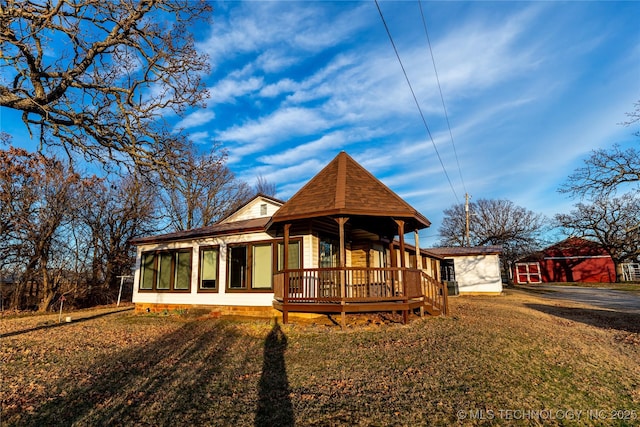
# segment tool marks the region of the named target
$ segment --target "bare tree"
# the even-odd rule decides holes
[[[627,260],[636,260],[640,255],[640,195],[636,193],[631,193],[618,197],[609,197],[602,195],[590,203],[579,203],[575,205],[575,209],[568,214],[556,214],[556,219],[560,226],[564,228],[567,234],[589,238],[600,243],[605,250],[609,253],[616,267],[616,280],[620,281],[622,275],[621,263]]]
[[[69,153],[76,152],[88,159],[108,165],[112,162],[133,162],[136,166],[153,170],[169,170],[184,151],[184,138],[168,131],[161,118],[172,112],[182,114],[187,106],[201,105],[207,94],[200,76],[208,70],[207,58],[197,52],[189,28],[208,18],[210,7],[205,0],[48,0],[6,0],[0,4],[0,106],[22,111],[22,120],[31,134],[38,134],[42,146],[60,146]]]
[[[637,184],[637,189],[640,189],[640,147],[632,147],[624,150],[617,144],[611,148],[594,150],[585,161],[585,165],[575,170],[568,178],[567,182],[560,188],[560,192],[567,193],[573,196],[598,198],[602,195],[609,196],[622,186],[626,184]],[[626,115],[629,119],[621,124],[625,126],[631,126],[640,121],[640,100],[634,104],[636,110]],[[640,130],[633,133],[640,138]]]
[[[237,180],[234,174],[226,165],[226,154],[217,154],[213,152],[206,154],[200,154],[193,151],[183,159],[179,172],[164,177],[162,181],[163,191],[164,209],[170,221],[170,228],[177,230],[182,230],[211,225],[228,213],[247,201],[252,195],[251,188],[244,182]]]
[[[522,256],[532,252],[541,246],[541,236],[545,229],[545,219],[543,215],[538,214],[519,206],[508,200],[480,199],[476,202],[470,203],[469,237],[471,246],[497,245],[502,246],[502,253],[503,267],[507,272],[514,261]],[[445,246],[463,246],[465,242],[466,222],[465,204],[457,204],[444,211],[445,216],[439,231],[441,236],[440,245]]]
[[[275,183],[270,182],[265,178],[261,175],[259,175],[256,180],[255,189],[256,194],[262,194],[268,196],[275,197],[277,191]]]
[[[577,169],[568,177],[568,181],[559,191],[582,197],[589,196],[597,198],[600,194],[609,195],[615,192],[618,187],[626,183],[640,183],[640,150],[632,147],[625,150],[621,149],[619,145],[615,145],[610,149],[601,149],[593,151],[590,157],[585,160],[585,166]]]
[[[92,261],[92,274],[89,282],[99,292],[93,292],[93,299],[99,298],[102,303],[108,302],[109,295],[115,295],[119,282],[116,277],[131,274],[134,259],[133,248],[129,242],[133,238],[152,233],[156,228],[156,188],[151,188],[139,176],[131,175],[111,181],[99,179],[86,180],[82,190],[82,202],[79,208],[79,217],[84,225],[90,230],[90,241],[84,243],[89,245]]]
[[[41,311],[46,311],[56,295],[58,281],[54,280],[49,267],[54,252],[58,250],[58,240],[60,231],[69,220],[69,214],[73,206],[73,199],[81,178],[66,164],[54,158],[48,158],[40,154],[31,154],[21,149],[10,148],[6,151],[0,151],[0,199],[3,205],[2,224],[3,230],[0,245],[3,255],[19,266],[22,273],[12,302],[13,306],[20,307],[23,303],[23,293],[28,282],[38,282],[38,306]]]

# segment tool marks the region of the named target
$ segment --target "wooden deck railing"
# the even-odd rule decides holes
[[[294,269],[276,273],[274,277],[274,296],[276,300],[285,304],[341,304],[389,301],[405,301],[422,299],[427,310],[434,315],[437,311],[446,315],[447,309],[447,287],[436,281],[421,270],[402,268],[374,268],[346,267],[344,268],[326,268]]]
[[[425,309],[432,314],[441,314],[448,315],[448,290],[445,284],[437,281],[421,270],[421,287],[424,295]]]

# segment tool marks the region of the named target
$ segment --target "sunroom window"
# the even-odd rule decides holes
[[[141,276],[139,289],[145,291],[189,291],[191,282],[191,249],[186,250],[168,251],[143,253],[141,263]]]
[[[218,284],[218,265],[219,251],[218,247],[212,247],[208,248],[200,248],[200,273],[199,290],[217,290]]]

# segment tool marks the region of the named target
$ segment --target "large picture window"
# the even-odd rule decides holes
[[[141,275],[139,289],[143,291],[189,292],[191,284],[191,267],[192,253],[191,249],[183,250],[155,252],[147,252],[142,254],[141,265]]]
[[[273,289],[273,274],[275,269],[283,270],[283,242],[265,241],[242,244],[229,245],[227,258],[228,266],[228,280],[227,289],[231,291],[237,290],[248,291],[268,291]],[[299,268],[301,264],[301,240],[290,241],[288,268],[292,269]]]
[[[219,249],[218,247],[208,247],[200,249],[199,280],[199,291],[218,291],[218,271]]]

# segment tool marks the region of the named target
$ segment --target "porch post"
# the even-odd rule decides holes
[[[397,258],[395,253],[395,249],[393,239],[389,242],[389,251],[390,263],[390,267],[394,268],[397,267]]]
[[[289,243],[290,231],[291,223],[284,224],[283,249],[283,267],[284,271],[283,298],[283,324],[288,324],[288,306],[289,284],[289,268],[288,263]]]
[[[405,222],[402,220],[394,220],[398,226],[399,241],[400,261],[400,267],[403,268],[406,266],[405,259],[405,253],[404,230],[404,226]]]
[[[419,275],[419,279],[423,301],[423,304],[420,305],[420,317],[424,317],[424,290],[422,286],[422,267],[423,269],[422,261],[422,257],[420,252],[419,237],[418,229],[414,229],[414,236],[416,252],[416,268],[420,271]]]
[[[340,271],[340,281],[341,303],[341,326],[343,330],[346,325],[345,309],[346,285],[345,269],[346,263],[345,241],[344,224],[348,221],[349,217],[341,217],[334,219],[337,221],[339,228],[340,251],[339,255]]]
[[[394,220],[398,227],[399,241],[400,263],[399,279],[402,292],[403,299],[407,302],[408,300],[407,295],[406,284],[404,280],[403,273],[404,268],[406,267],[405,256],[404,227],[405,223],[403,220]],[[403,312],[403,323],[407,324],[408,318],[408,310],[404,309]]]
[[[422,259],[420,251],[419,238],[419,234],[417,229],[415,230],[414,231],[414,236],[416,251],[416,267],[418,270],[422,270],[423,266],[422,265]]]

